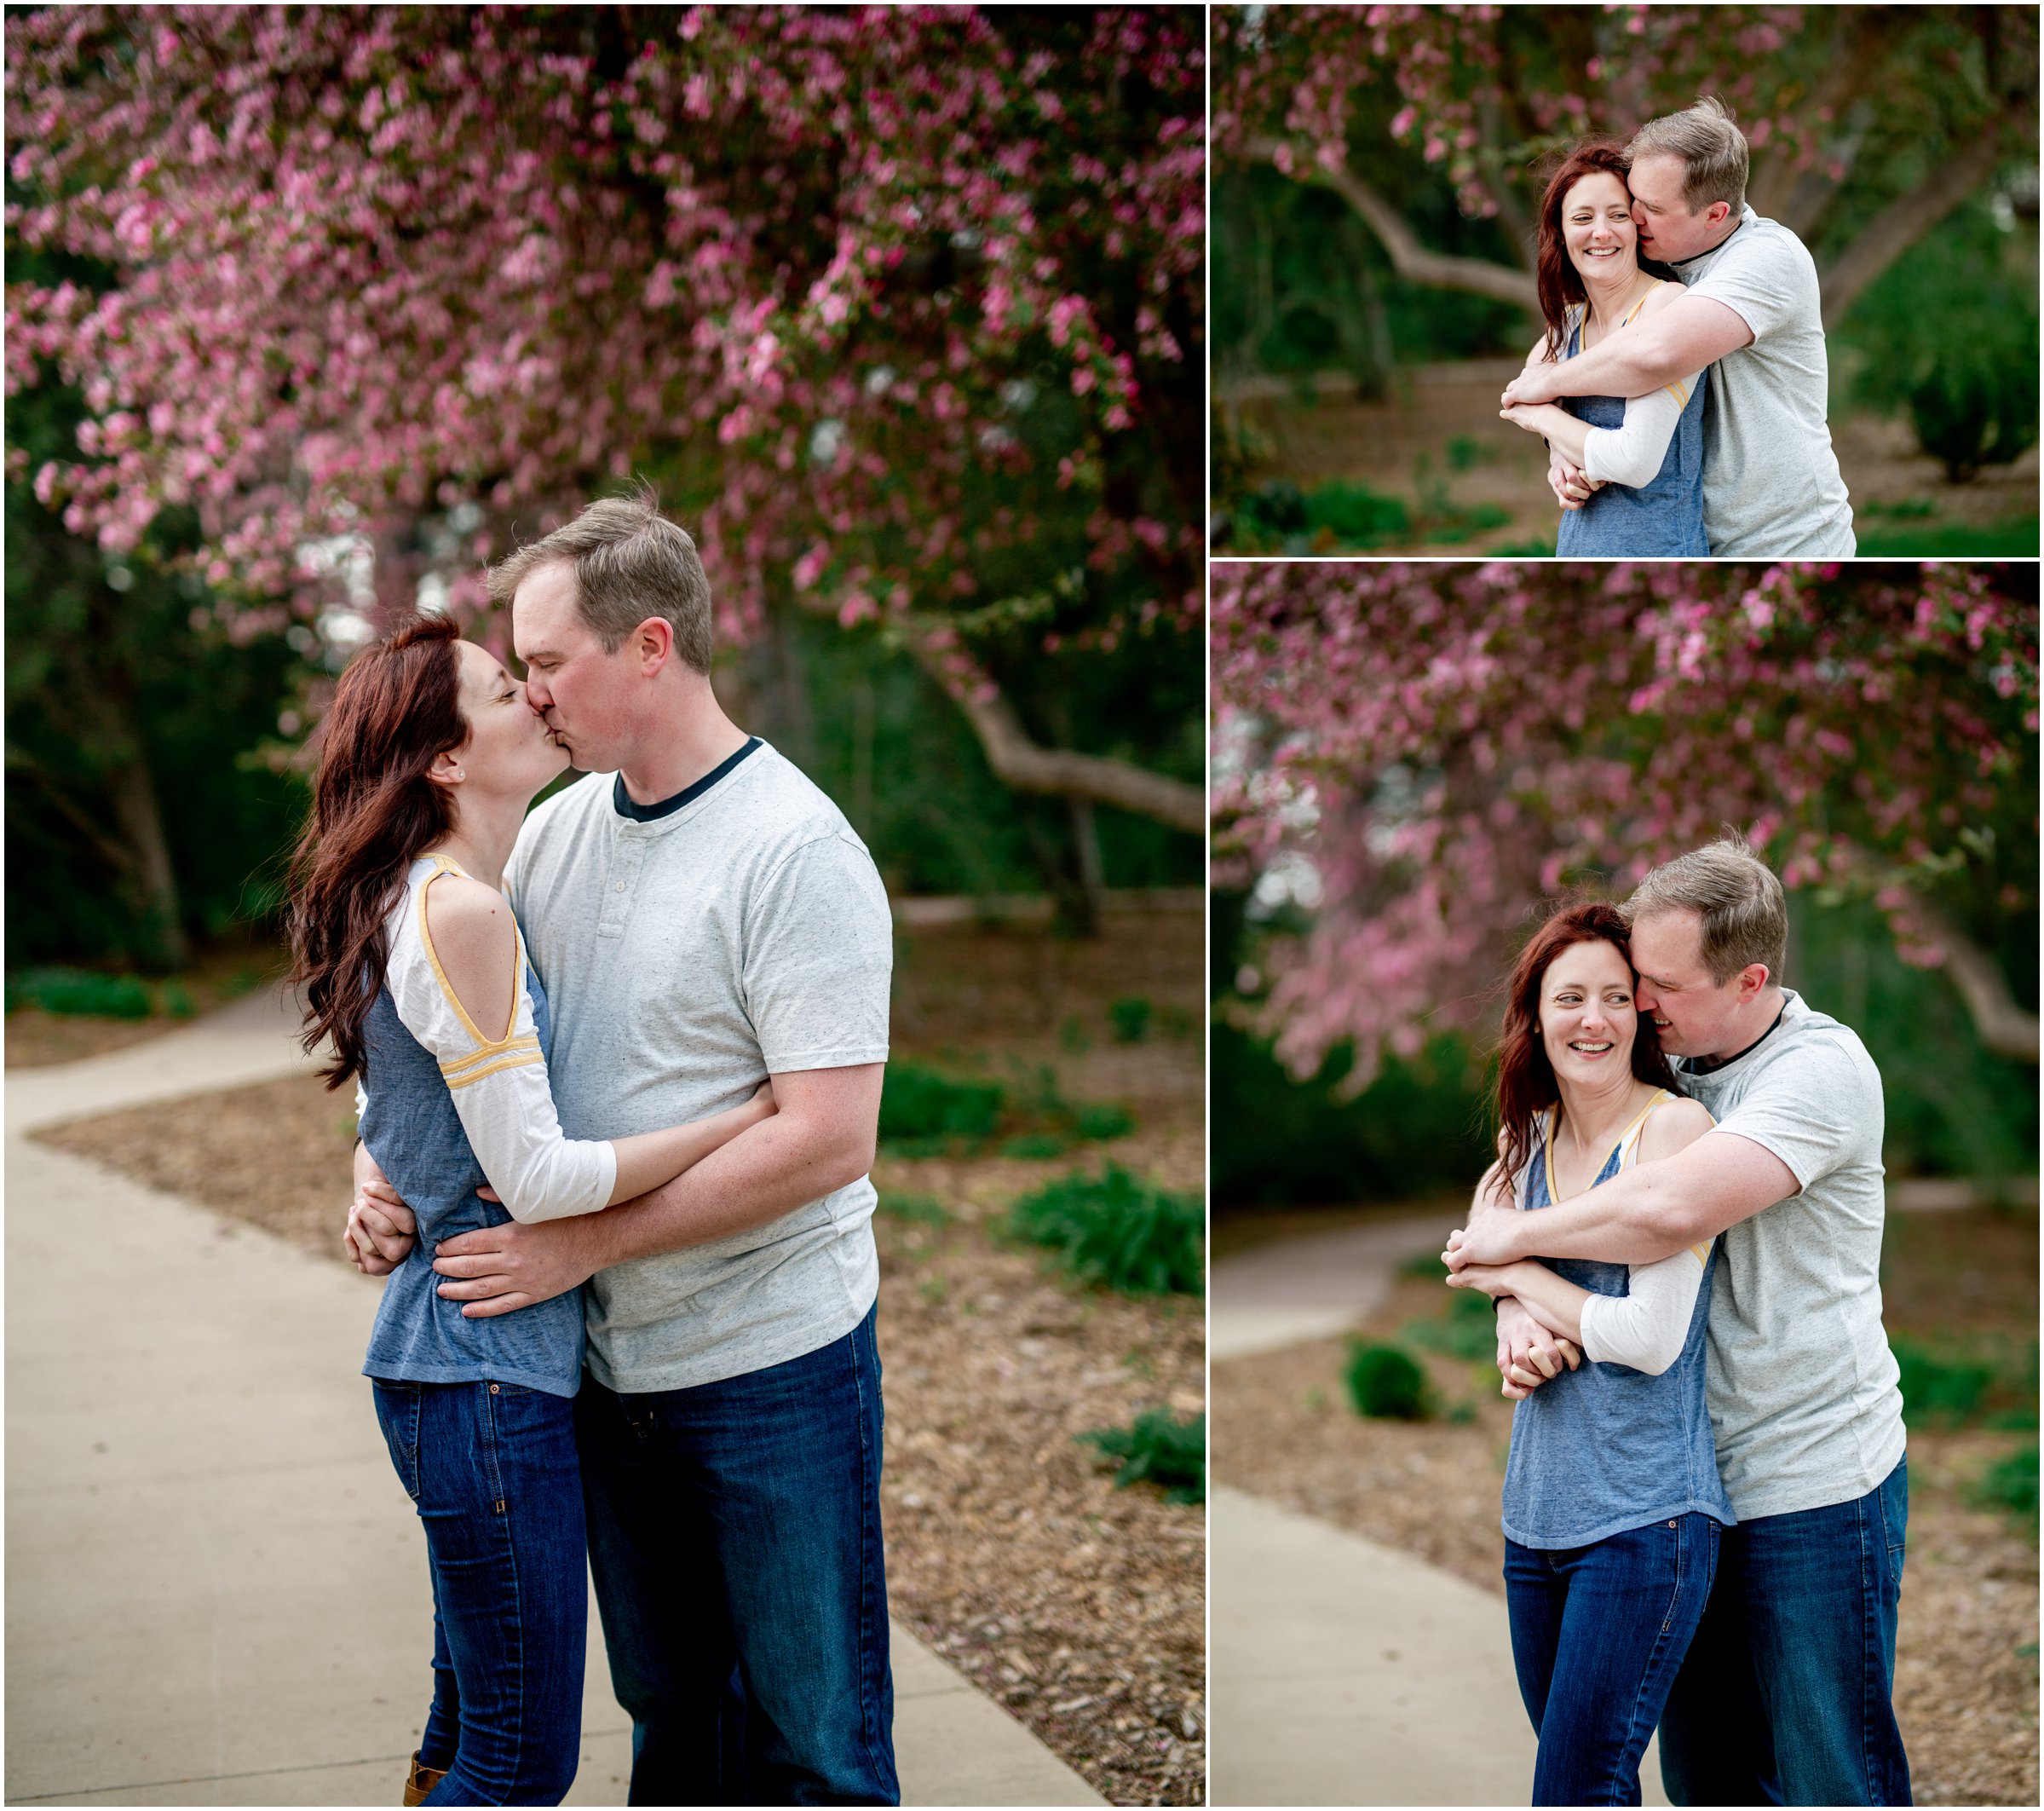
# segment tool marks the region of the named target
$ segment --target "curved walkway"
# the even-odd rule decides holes
[[[1227,1486],[1215,1487],[1209,1508],[1212,1802],[1214,1805],[1509,1805],[1528,1802],[1536,1744],[1516,1688],[1504,1599],[1414,1557]],[[1402,1260],[1441,1246],[1458,1219],[1435,1214],[1381,1220],[1258,1248],[1214,1265],[1210,1286],[1213,1392],[1226,1390],[1225,1359],[1330,1336],[1356,1324],[1389,1295]],[[1641,1773],[1644,1803],[1663,1806],[1656,1746],[1650,1746]]]
[[[6,1088],[7,1532],[6,1797],[10,1803],[359,1804],[396,1802],[428,1694],[430,1603],[419,1526],[391,1470],[357,1374],[378,1288],[254,1229],[26,1139],[31,1128],[142,1103],[210,1093],[310,1069],[291,1044],[292,1014],[278,995],[263,993],[177,1032],[96,1058],[9,1076]],[[1101,1804],[1085,1781],[895,1624],[896,1742],[906,1802],[913,1804]],[[582,1767],[568,1804],[622,1804],[630,1761],[629,1723],[612,1698],[593,1606]]]

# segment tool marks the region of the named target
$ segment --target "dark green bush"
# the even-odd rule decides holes
[[[886,1191],[878,1194],[877,1211],[895,1219],[939,1227],[947,1225],[951,1218],[950,1213],[936,1196],[920,1193]]]
[[[1906,1422],[1914,1426],[1956,1425],[1974,1416],[1995,1377],[1994,1369],[1987,1364],[1940,1355],[1908,1336],[1896,1335],[1889,1342],[1897,1362]]]
[[[2007,382],[2005,362],[1990,349],[1972,345],[1944,349],[1909,391],[1909,411],[1923,451],[1942,461],[1948,480],[1958,483],[1973,478],[1984,465],[2011,463],[2036,441],[2038,427],[2037,401],[2034,386],[2023,389]]]
[[[1419,1364],[1402,1349],[1392,1345],[1351,1341],[1344,1378],[1355,1410],[1365,1417],[1408,1420],[1424,1420],[1428,1410],[1426,1379]]]
[[[878,1133],[883,1145],[953,1139],[980,1140],[993,1135],[1006,1097],[1000,1083],[954,1079],[925,1065],[907,1062],[889,1064],[884,1075]]]
[[[1447,1302],[1439,1316],[1408,1324],[1402,1329],[1402,1336],[1414,1343],[1460,1359],[1477,1360],[1494,1358],[1496,1349],[1495,1312],[1490,1297],[1476,1290],[1444,1290]],[[1444,1278],[1446,1273],[1435,1258],[1434,1270]]]
[[[1022,1241],[1055,1249],[1068,1271],[1126,1295],[1200,1294],[1204,1285],[1204,1214],[1200,1197],[1163,1190],[1111,1162],[1098,1178],[1075,1171],[1016,1201],[1007,1215],[1010,1231]]]
[[[27,971],[8,983],[6,1001],[10,1009],[20,1004],[32,1005],[55,1015],[107,1017],[123,1019],[141,1019],[151,1016],[152,1002],[148,989],[133,976],[101,974],[67,968],[50,967]]]
[[[1004,1141],[999,1148],[999,1154],[1005,1157],[1024,1160],[1045,1160],[1062,1156],[1070,1146],[1070,1140],[1056,1132],[1036,1132],[1022,1134]]]
[[[2027,1523],[2034,1539],[2038,1521],[2040,1450],[2035,1441],[2022,1445],[1994,1462],[1966,1493],[1978,1507],[2000,1510],[2018,1524]]]
[[[1125,1044],[1143,1041],[1149,1033],[1153,1016],[1153,1003],[1145,996],[1125,996],[1110,1001],[1108,1010],[1115,1041]]]
[[[1121,1462],[1114,1481],[1119,1488],[1137,1482],[1151,1482],[1164,1487],[1166,1502],[1196,1505],[1205,1502],[1206,1419],[1202,1413],[1179,1422],[1162,1409],[1143,1412],[1128,1428],[1093,1430],[1075,1436],[1076,1440],[1094,1445],[1108,1459]]]
[[[1132,1116],[1126,1109],[1110,1103],[1081,1103],[1073,1110],[1072,1125],[1078,1137],[1085,1140],[1105,1141],[1122,1137],[1133,1130],[1135,1122]]]

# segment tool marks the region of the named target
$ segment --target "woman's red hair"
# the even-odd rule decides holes
[[[1536,290],[1539,305],[1548,330],[1549,356],[1558,360],[1568,337],[1567,314],[1569,306],[1586,302],[1586,290],[1568,253],[1560,217],[1568,193],[1585,176],[1598,173],[1612,175],[1626,187],[1628,168],[1622,149],[1615,143],[1599,141],[1579,145],[1569,153],[1550,178],[1540,205],[1536,249]],[[1664,278],[1673,275],[1667,267],[1643,258],[1640,268]]]
[[[1495,1110],[1500,1133],[1503,1181],[1509,1186],[1531,1156],[1537,1115],[1559,1100],[1558,1087],[1541,1037],[1539,1018],[1542,983],[1547,969],[1563,951],[1580,943],[1600,940],[1609,943],[1632,968],[1627,929],[1616,907],[1599,900],[1563,904],[1542,924],[1519,954],[1508,977],[1503,1025],[1496,1050]],[[1640,1014],[1631,1053],[1632,1071],[1637,1078],[1675,1093],[1675,1080],[1650,1019]]]
[[[469,731],[459,705],[458,627],[447,617],[420,615],[363,650],[342,674],[325,724],[310,813],[291,862],[293,974],[306,1004],[302,1045],[308,1051],[330,1039],[335,1057],[320,1072],[331,1090],[363,1070],[363,1024],[383,982],[389,955],[385,926],[412,862],[454,827],[451,796],[427,776],[439,753],[464,744]]]

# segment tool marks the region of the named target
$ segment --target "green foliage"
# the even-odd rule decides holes
[[[1138,1482],[1149,1482],[1163,1486],[1166,1502],[1199,1505],[1206,1501],[1206,1417],[1202,1413],[1178,1422],[1163,1409],[1142,1412],[1129,1427],[1093,1430],[1074,1436],[1076,1440],[1095,1446],[1105,1457],[1120,1462],[1114,1480],[1118,1488]]]
[[[1041,1160],[1058,1157],[1070,1148],[1070,1140],[1059,1133],[1053,1132],[1039,1132],[1022,1134],[1005,1141],[999,1146],[999,1155],[1006,1158],[1026,1160]]]
[[[1352,1064],[1346,1047],[1333,1053],[1310,1082],[1297,1083],[1273,1058],[1268,1044],[1217,1019],[1211,1042],[1210,1106],[1213,1124],[1228,1131],[1213,1140],[1212,1186],[1216,1204],[1258,1207],[1404,1198],[1434,1192],[1468,1190],[1491,1155],[1480,1126],[1481,1061],[1465,1041],[1454,1035],[1436,1038],[1413,1060],[1390,1058],[1372,1086],[1353,1099],[1340,1099],[1338,1087]]]
[[[1978,1507],[2001,1510],[2018,1526],[2027,1525],[2031,1538],[2035,1539],[2039,1517],[2039,1484],[2040,1448],[2034,1441],[2020,1445],[1993,1462],[1966,1493]]]
[[[1133,1130],[1135,1122],[1131,1115],[1124,1108],[1111,1103],[1080,1103],[1073,1110],[1072,1124],[1077,1137],[1085,1140],[1105,1142],[1125,1136]]]
[[[5,1001],[9,1012],[20,1005],[33,1005],[54,1015],[102,1017],[133,1020],[149,1018],[153,1007],[149,990],[141,981],[130,975],[107,975],[62,967],[33,969],[8,981]],[[191,1012],[188,998],[185,1001],[187,1016]]]
[[[2038,431],[2037,227],[1984,195],[1959,208],[1897,260],[1856,303],[1837,335],[1857,366],[1850,388],[1854,401],[1884,413],[1908,412],[1924,451],[1940,460],[1952,482],[1970,480],[1984,465],[2010,463],[2036,441]],[[1913,539],[1908,551],[1922,555],[1933,551]]]
[[[1893,527],[1856,528],[1856,545],[1860,557],[1934,557],[2036,555],[2040,547],[2040,522],[2037,515],[2003,517],[1986,525],[1959,521],[1926,524],[1911,522]]]
[[[1108,1012],[1114,1041],[1122,1043],[1139,1043],[1149,1035],[1153,1017],[1153,1004],[1146,996],[1120,996],[1108,1003]]]
[[[933,1195],[889,1190],[878,1192],[876,1206],[878,1212],[897,1220],[940,1228],[949,1224],[952,1217],[941,1201]]]
[[[1365,1417],[1414,1421],[1425,1418],[1429,1407],[1429,1392],[1425,1375],[1419,1363],[1397,1346],[1350,1340],[1344,1378],[1355,1412]]]
[[[1414,462],[1415,505],[1347,479],[1329,479],[1304,493],[1288,480],[1270,480],[1238,496],[1223,498],[1216,527],[1217,540],[1244,553],[1319,554],[1421,541],[1457,545],[1511,520],[1509,513],[1494,505],[1458,505],[1448,496],[1448,476],[1424,453]],[[1471,462],[1467,436],[1453,437],[1443,461],[1448,471],[1465,471]]]
[[[894,1146],[955,1140],[982,1140],[992,1136],[1002,1110],[1005,1093],[999,1083],[956,1079],[916,1062],[890,1063],[884,1075],[878,1131],[881,1143]]]
[[[1071,1274],[1126,1295],[1200,1294],[1204,1286],[1204,1213],[1199,1197],[1166,1191],[1111,1162],[1098,1177],[1075,1171],[1015,1202],[1006,1220],[1011,1234],[1025,1242],[1053,1249]]]
[[[1897,1335],[1889,1342],[1898,1364],[1905,1420],[1912,1426],[1956,1425],[1972,1417],[1994,1378],[1993,1369],[1987,1364],[1940,1357],[1914,1340]]]
[[[1496,1350],[1495,1312],[1490,1297],[1475,1290],[1449,1290],[1442,1288],[1448,1304],[1439,1316],[1408,1324],[1402,1330],[1402,1337],[1414,1344],[1461,1359],[1474,1361],[1493,1358]],[[1435,1276],[1446,1276],[1437,1257],[1429,1260]]]

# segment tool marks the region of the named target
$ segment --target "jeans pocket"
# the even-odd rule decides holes
[[[417,1504],[420,1499],[419,1438],[423,1392],[418,1384],[372,1379],[376,1412],[395,1470],[409,1497]]]

